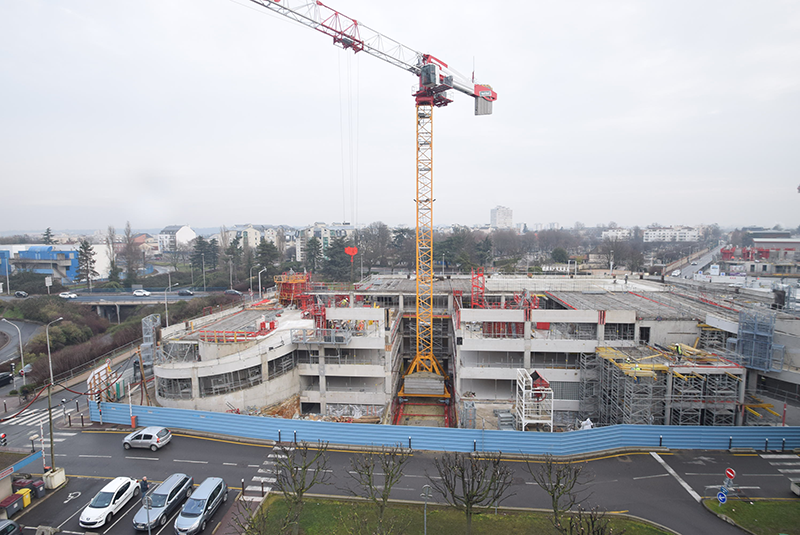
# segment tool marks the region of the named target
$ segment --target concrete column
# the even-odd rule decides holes
[[[200,389],[198,373],[197,367],[193,366],[191,369],[191,388],[194,410],[198,410],[197,404],[200,399]]]
[[[399,305],[398,310],[399,308],[399,312],[402,316],[402,314],[404,310],[404,295],[401,293],[399,296]]]
[[[326,412],[326,386],[325,363],[324,348],[320,347],[319,364],[318,366],[319,370],[320,406],[320,411],[323,416]]]
[[[525,321],[524,324],[524,360],[523,367],[527,370],[531,370],[531,349],[532,327],[532,321]]]

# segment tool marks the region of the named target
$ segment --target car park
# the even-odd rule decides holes
[[[30,295],[27,292],[23,291],[15,291],[14,295],[18,298],[26,298]]]
[[[195,490],[190,498],[188,498],[174,524],[174,530],[177,535],[192,535],[204,531],[208,522],[223,502],[227,501],[228,495],[228,489],[223,479],[218,477],[208,477]]]
[[[138,289],[133,291],[133,295],[139,297],[149,297],[152,293],[148,291],[143,289]]]
[[[165,525],[168,519],[192,493],[194,481],[192,477],[182,473],[176,473],[171,475],[143,498],[143,505],[133,517],[133,525],[135,529],[145,531]]]
[[[151,426],[133,432],[127,435],[123,439],[123,445],[124,449],[139,448],[148,448],[152,451],[156,451],[170,442],[172,438],[170,430],[164,427]]]
[[[182,289],[178,291],[178,295],[181,296],[192,296],[194,295],[193,292],[187,289]]]
[[[136,479],[122,476],[114,479],[105,485],[86,507],[81,514],[79,523],[82,528],[97,528],[110,524],[114,515],[120,512],[125,505],[134,497],[139,495],[140,488]]]
[[[69,299],[73,299],[78,297],[77,294],[70,292],[61,292],[59,295],[60,298]]]
[[[13,381],[13,375],[9,372],[0,372],[0,386],[5,386],[3,385],[11,384]],[[1,530],[0,535],[3,535]]]

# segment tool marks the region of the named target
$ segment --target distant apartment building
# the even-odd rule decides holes
[[[602,232],[602,239],[605,240],[607,239],[613,241],[628,241],[632,238],[633,234],[632,229],[619,228],[612,228]]]
[[[335,223],[328,225],[323,222],[315,222],[313,226],[308,227],[299,231],[296,242],[296,260],[302,263],[305,259],[305,247],[308,240],[315,237],[320,243],[323,256],[330,243],[333,238],[343,238],[347,239],[352,238],[355,234],[356,228],[348,223]]]
[[[160,253],[177,251],[179,245],[186,245],[196,238],[197,234],[187,225],[175,225],[165,227],[158,235],[158,252]]]
[[[502,206],[498,206],[490,210],[490,226],[495,229],[499,228],[504,229],[513,228],[513,224],[512,209]]]
[[[666,228],[656,228],[644,230],[643,239],[644,243],[663,242],[696,242],[700,240],[700,233],[698,229],[690,227],[670,227]]]

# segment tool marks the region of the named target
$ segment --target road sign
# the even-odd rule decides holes
[[[736,473],[734,469],[730,468],[727,468],[725,472],[726,477],[730,479],[736,478],[735,477]]]
[[[728,487],[725,486],[721,486],[723,487],[720,487],[720,492],[726,495],[727,495],[728,491]]]
[[[720,504],[724,504],[726,502],[727,498],[726,494],[722,492],[721,492],[717,494],[717,497],[720,503]]]

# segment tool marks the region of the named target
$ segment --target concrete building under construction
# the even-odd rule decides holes
[[[767,373],[800,384],[800,324],[797,318],[762,305],[755,297],[720,290],[716,293],[637,279],[501,276],[485,277],[479,272],[469,276],[443,278],[434,284],[434,349],[449,396],[398,396],[415,350],[415,281],[410,276],[373,276],[349,287],[315,284],[307,274],[288,274],[279,279],[278,292],[266,300],[165,329],[155,358],[156,396],[161,405],[209,410],[256,411],[295,399],[299,413],[322,418],[364,419],[391,424],[476,427],[504,427],[545,431],[571,429],[590,419],[593,425],[635,424],[732,425],[767,423],[775,416],[768,405],[748,397]]]

